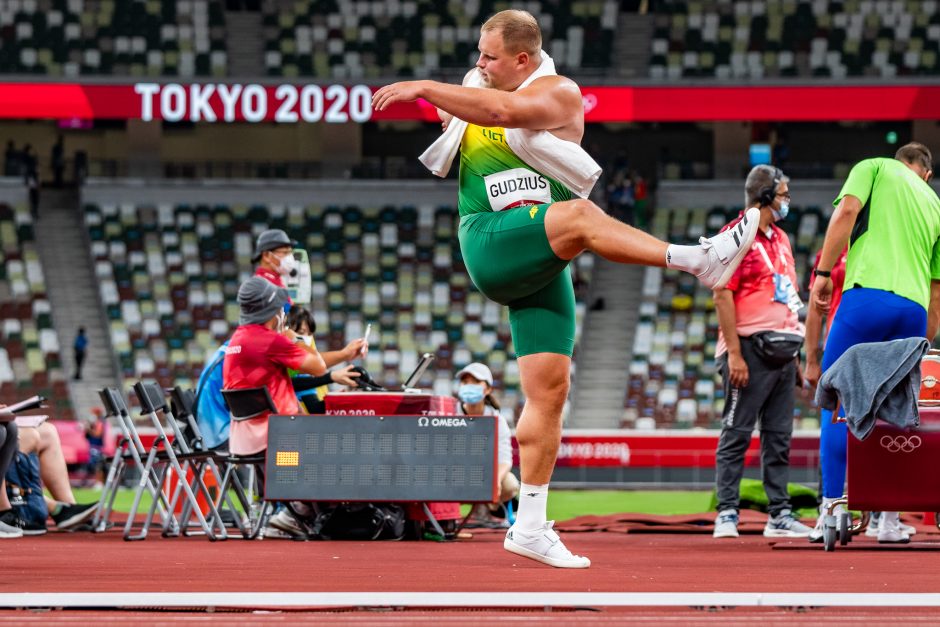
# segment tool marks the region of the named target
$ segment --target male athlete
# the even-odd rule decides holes
[[[831,274],[841,253],[848,245],[843,294],[827,338],[822,360],[822,372],[828,370],[846,350],[857,344],[924,336],[932,342],[940,327],[940,199],[928,184],[933,175],[932,153],[924,144],[912,142],[899,148],[894,158],[872,158],[861,161],[852,168],[836,200],[816,269],[812,292],[812,304],[822,316],[832,306],[833,284]],[[842,496],[846,474],[847,424],[822,420],[820,441],[823,506]],[[879,527],[878,541],[882,543],[907,543],[909,538],[896,512],[883,512]]]
[[[568,551],[546,519],[547,492],[561,437],[561,412],[569,390],[569,374],[575,334],[575,299],[568,264],[578,254],[588,249],[611,261],[682,269],[695,275],[709,288],[724,286],[754,239],[759,219],[757,210],[747,213],[739,226],[695,246],[673,246],[607,216],[600,208],[541,171],[542,164],[525,162],[507,145],[506,129],[543,131],[571,145],[589,161],[578,145],[584,132],[584,112],[580,90],[572,80],[553,74],[539,76],[523,87],[525,81],[551,59],[541,50],[541,33],[535,18],[525,11],[508,10],[495,14],[481,28],[479,61],[467,77],[477,73],[483,87],[458,86],[423,80],[394,83],[378,90],[373,97],[373,107],[380,111],[394,103],[424,99],[441,110],[445,128],[462,120],[468,124],[460,142],[459,202],[461,251],[472,280],[487,297],[509,307],[514,348],[518,361],[525,406],[517,428],[522,482],[518,515],[503,544],[506,550],[560,568],[587,568],[591,560]]]

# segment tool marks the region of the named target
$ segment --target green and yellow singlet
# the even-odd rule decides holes
[[[484,127],[468,124],[461,143],[458,208],[461,216],[482,212],[499,211],[513,207],[544,204],[572,199],[572,194],[564,185],[539,173],[516,156],[506,142],[504,129],[500,127]]]

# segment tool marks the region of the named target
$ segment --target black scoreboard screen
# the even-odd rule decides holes
[[[355,416],[302,415],[300,416],[270,416],[266,462],[265,500],[368,501],[426,501],[491,502],[497,498],[496,471],[497,425],[495,416]]]

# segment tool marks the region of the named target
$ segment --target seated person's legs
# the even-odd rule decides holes
[[[97,508],[97,503],[77,505],[69,481],[68,471],[58,434],[54,426],[48,423],[44,423],[37,428],[29,427],[20,429],[19,450],[25,454],[36,453],[39,458],[40,476],[44,486],[54,498],[45,498],[50,515],[56,523],[56,528],[62,530],[76,527],[89,518]]]

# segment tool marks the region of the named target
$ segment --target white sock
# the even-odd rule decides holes
[[[882,512],[880,529],[895,529],[900,526],[899,516],[899,512]]]
[[[667,249],[666,260],[666,264],[668,268],[672,268],[687,272],[696,276],[707,268],[707,256],[700,245],[682,245],[670,244]]]
[[[546,523],[547,518],[546,513],[549,484],[537,485],[522,483],[519,494],[519,506],[514,527],[523,530],[532,530],[540,528]]]

